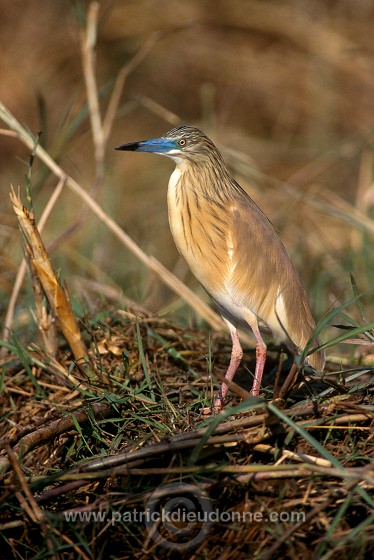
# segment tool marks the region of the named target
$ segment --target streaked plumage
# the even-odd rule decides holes
[[[173,129],[161,138],[122,145],[116,149],[152,152],[172,158],[177,165],[169,180],[168,193],[169,222],[173,237],[179,251],[197,278],[216,304],[231,333],[233,345],[230,363],[226,376],[229,381],[233,378],[243,356],[237,332],[237,326],[250,325],[256,339],[256,367],[252,393],[258,396],[266,357],[266,348],[259,330],[271,331],[277,341],[285,341],[295,351],[302,351],[313,335],[315,324],[305,291],[284,246],[268,218],[230,175],[219,151],[207,136],[195,127],[184,126]],[[326,357],[321,350],[309,356],[309,362],[316,370],[323,371]],[[229,387],[223,383],[218,397],[213,405],[220,409]],[[311,347],[316,347],[320,341],[316,340]]]

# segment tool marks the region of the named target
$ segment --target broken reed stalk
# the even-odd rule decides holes
[[[67,290],[62,287],[54,271],[48,254],[36,225],[34,219],[23,205],[21,200],[12,187],[10,195],[11,202],[19,223],[20,228],[25,238],[26,248],[31,276],[35,273],[42,287],[54,314],[59,322],[62,331],[71,349],[76,362],[81,365],[87,358],[88,353],[77,325],[76,317],[75,317]],[[84,368],[86,373],[89,377],[93,377],[93,372],[88,368]],[[44,317],[44,312],[38,309],[38,318]]]
[[[73,178],[65,173],[61,167],[57,164],[43,147],[39,145],[35,148],[35,141],[31,134],[21,125],[4,104],[0,102],[0,117],[12,130],[16,131],[19,139],[27,146],[31,149],[35,149],[35,155],[59,178],[64,180],[67,187],[77,195],[112,232],[120,241],[129,250],[144,264],[158,276],[164,284],[165,284],[192,307],[200,317],[201,317],[216,330],[222,330],[224,326],[223,320],[201,299],[180,280],[168,270],[156,259],[147,255],[121,227],[109,216],[105,212],[101,207],[84,188],[77,183]],[[8,324],[4,326],[8,330],[11,326]]]
[[[10,330],[15,310],[17,298],[22,286],[23,281],[27,268],[26,258],[21,263],[17,273],[8,306],[4,322],[3,340],[7,342],[9,339]],[[38,231],[41,233],[62,191],[64,184],[64,179],[60,178],[51,196],[40,217],[38,224]]]
[[[93,140],[95,148],[96,174],[96,184],[102,179],[103,165],[106,147],[109,135],[120,100],[120,96],[128,76],[140,63],[158,41],[169,34],[185,27],[185,25],[175,27],[164,32],[153,33],[129,62],[122,67],[119,73],[111,96],[106,114],[101,118],[98,93],[95,75],[95,59],[94,55],[96,40],[99,6],[98,2],[91,2],[89,9],[89,15],[86,28],[81,34],[81,47],[82,61],[90,115]],[[140,248],[101,208],[95,201],[82,187],[63,171],[40,145],[35,146],[35,142],[32,136],[17,120],[0,101],[0,117],[18,137],[22,141],[31,149],[35,149],[35,153],[60,180],[83,199],[86,204],[86,208],[90,208],[137,258],[158,276],[160,280],[185,301],[215,330],[220,330],[224,329],[224,323],[217,313],[195,294],[156,259],[147,255]],[[6,317],[3,335],[7,341],[12,322],[16,296],[11,300]],[[241,333],[241,337],[244,342],[251,342],[250,337],[245,333]],[[22,273],[19,273],[19,285],[22,279]]]
[[[32,285],[35,307],[35,313],[31,312],[33,316],[41,337],[42,344],[47,354],[55,358],[57,353],[58,347],[56,328],[55,317],[44,301],[44,290],[37,272],[34,266],[29,243],[26,243],[25,252],[25,259],[26,267],[28,267],[32,281]]]

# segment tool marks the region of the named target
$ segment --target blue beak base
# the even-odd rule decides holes
[[[130,143],[121,145],[115,148],[116,150],[131,151],[145,152],[166,153],[176,148],[175,141],[170,139],[161,137],[162,138],[153,139],[149,140]]]

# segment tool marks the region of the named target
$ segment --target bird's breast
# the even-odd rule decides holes
[[[260,270],[261,253],[257,251],[252,238],[240,239],[235,228],[236,205],[228,200],[224,205],[216,199],[207,197],[186,180],[183,172],[177,167],[170,178],[168,192],[168,210],[170,227],[176,246],[195,276],[218,306],[222,314],[228,318],[240,323],[245,321],[246,311],[251,311],[262,325],[268,325],[273,332],[282,332],[277,316],[281,318],[283,324],[288,324],[283,302],[283,297],[279,291],[279,285],[273,282],[269,283],[266,277],[256,277]],[[243,259],[243,245],[247,254]],[[253,261],[248,255],[254,251]]]
[[[232,211],[229,203],[225,205],[218,205],[200,194],[187,182],[183,182],[183,174],[177,167],[170,179],[168,191],[168,208],[170,228],[176,245],[194,275],[220,308],[240,321],[242,318],[240,309],[242,298],[235,285],[238,264],[237,257],[236,242],[232,234]]]

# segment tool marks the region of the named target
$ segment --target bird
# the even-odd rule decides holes
[[[185,125],[171,129],[163,137],[119,145],[116,150],[153,153],[171,158],[177,164],[169,179],[167,195],[169,223],[173,238],[178,250],[197,279],[216,305],[231,334],[232,347],[229,365],[217,396],[213,400],[213,411],[220,411],[224,404],[230,383],[233,379],[243,356],[237,328],[250,326],[256,341],[256,363],[251,395],[259,397],[267,351],[262,333],[271,334],[276,342],[286,344],[294,354],[302,353],[307,346],[309,353],[307,361],[316,370],[322,372],[325,365],[325,353],[320,347],[320,339],[314,336],[316,325],[307,296],[297,272],[276,230],[268,218],[231,175],[218,148],[201,130],[193,126]]]

